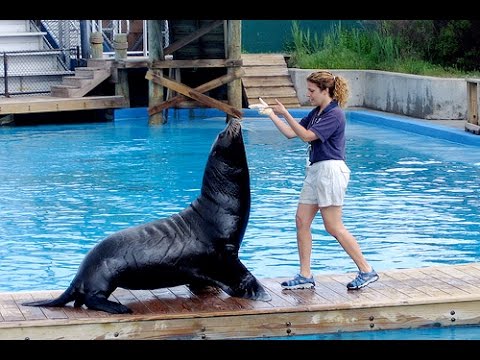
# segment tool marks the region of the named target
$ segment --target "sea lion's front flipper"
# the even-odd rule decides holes
[[[219,273],[223,275],[221,280],[219,280],[223,286],[221,286],[224,291],[231,296],[244,298],[253,300],[266,301],[271,301],[271,296],[249,270],[238,260],[230,262],[231,264],[222,266]]]

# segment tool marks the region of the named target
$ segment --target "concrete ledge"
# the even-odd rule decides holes
[[[347,113],[352,120],[374,124],[390,128],[394,128],[431,137],[442,139],[462,144],[480,146],[480,137],[464,130],[453,128],[415,119],[406,119],[399,116],[387,114],[373,113],[367,110],[348,110]]]
[[[396,73],[372,70],[331,70],[336,74],[346,78],[350,87],[350,95],[347,107],[360,107],[424,119],[467,120],[467,79],[461,78],[443,78]],[[289,71],[301,105],[308,107],[309,103],[306,94],[306,77],[316,69],[298,69],[290,68]]]

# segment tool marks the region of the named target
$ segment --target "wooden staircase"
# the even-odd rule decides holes
[[[51,96],[55,97],[76,98],[82,97],[111,76],[111,66],[112,62],[110,61],[90,59],[87,64],[87,67],[79,67],[75,68],[74,76],[64,76],[62,80],[62,84],[51,86]]]
[[[247,106],[252,104],[259,103],[258,98],[260,97],[269,104],[275,104],[275,99],[277,99],[287,107],[291,108],[300,106],[296,91],[288,71],[286,62],[282,54],[242,54],[243,66],[245,73],[242,78],[242,82],[244,91],[244,97],[247,101]]]

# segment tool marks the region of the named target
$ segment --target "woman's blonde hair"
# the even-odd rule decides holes
[[[348,83],[344,77],[335,75],[328,71],[321,70],[310,74],[307,78],[307,82],[308,81],[315,84],[322,90],[328,89],[330,97],[338,101],[339,106],[344,107],[348,99],[349,94]]]

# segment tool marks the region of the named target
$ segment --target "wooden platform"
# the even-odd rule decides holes
[[[272,302],[261,302],[229,297],[225,292],[212,290],[201,294],[194,294],[185,286],[150,291],[117,289],[111,297],[132,308],[135,313],[126,315],[116,315],[70,306],[59,308],[22,307],[21,302],[43,299],[57,296],[63,291],[0,293],[0,339],[230,339],[327,333],[343,331],[373,331],[383,329],[415,328],[429,326],[450,326],[480,324],[480,263],[464,264],[379,272],[380,280],[363,289],[356,291],[347,291],[345,284],[352,279],[354,273],[317,275],[315,289],[295,290],[282,290],[279,284],[283,279],[260,279],[272,296]]]
[[[291,79],[286,62],[282,54],[242,54],[243,68],[245,73],[242,79],[243,86],[248,105],[258,103],[258,97],[260,97],[269,104],[274,104],[275,97],[286,106],[290,108],[300,107],[300,105],[295,88]]]
[[[98,109],[121,108],[127,106],[123,96],[89,96],[77,98],[67,98],[47,96],[20,96],[18,97],[4,98],[0,97],[0,115],[37,113],[66,111],[89,110]]]

